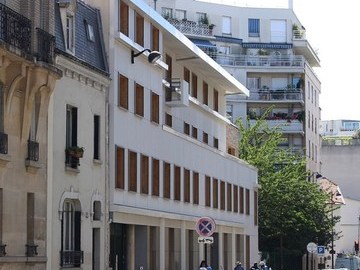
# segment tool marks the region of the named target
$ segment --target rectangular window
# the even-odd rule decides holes
[[[190,70],[185,67],[184,68],[184,80],[188,83],[190,84]]]
[[[203,132],[203,142],[207,144],[208,144],[208,134],[205,132]]]
[[[218,149],[219,145],[219,143],[218,139],[214,137],[214,141],[213,144],[214,148]]]
[[[198,19],[198,23],[201,24],[208,24],[207,14],[202,12],[196,12],[197,17]]]
[[[260,20],[258,19],[248,19],[248,36],[251,37],[259,37],[260,35]]]
[[[176,9],[175,12],[175,18],[178,20],[185,20],[186,18],[186,10],[182,10]]]
[[[98,160],[100,160],[100,116],[98,115],[94,115],[94,133],[93,140],[94,138],[94,143],[93,148],[94,146],[93,155],[93,159]]]
[[[213,179],[213,208],[218,208],[218,180],[214,178]]]
[[[195,172],[193,172],[193,204],[199,204],[199,173]]]
[[[124,189],[125,163],[125,153],[124,149],[120,147],[116,147],[116,180],[115,187],[120,189]]]
[[[240,187],[239,192],[239,206],[240,206],[239,208],[240,214],[244,214],[244,188],[242,187]]]
[[[137,192],[137,153],[135,152],[129,151],[128,154],[128,172],[129,170],[128,179],[128,187],[129,191]]]
[[[128,109],[128,78],[120,74],[118,74],[118,106],[119,106],[125,109]]]
[[[239,202],[238,197],[239,193],[238,186],[236,185],[234,185],[233,190],[233,210],[236,214],[237,213],[239,208],[238,205],[239,207]]]
[[[71,15],[67,14],[66,19],[66,49],[72,52],[73,52],[74,48],[74,17]]]
[[[149,189],[148,191],[149,183],[149,158],[145,155],[141,155],[141,193],[145,194],[149,194]]]
[[[158,159],[154,159],[153,157],[152,162],[152,195],[155,196],[159,196],[159,184],[160,174],[159,176],[160,169],[159,164],[160,164]]]
[[[143,46],[144,46],[144,18],[139,14],[135,12],[135,42],[140,45]]]
[[[159,51],[159,29],[157,28],[153,25],[151,26],[152,30],[151,43],[152,44],[151,49],[153,51]]]
[[[77,118],[78,110],[77,108],[70,105],[67,105],[66,108],[66,147],[77,146]]]
[[[228,147],[228,154],[235,156],[235,148],[231,147]]]
[[[173,10],[170,8],[162,7],[161,9],[161,13],[162,17],[164,17],[166,19],[172,19],[173,17]]]
[[[247,88],[250,90],[254,90],[258,91],[261,87],[260,86],[260,77],[250,77],[248,78],[247,79]],[[263,89],[265,90],[267,86],[265,84]]]
[[[144,115],[144,90],[143,86],[140,85],[136,83],[135,86],[135,114],[136,114],[143,117]]]
[[[220,181],[220,208],[221,210],[225,210],[225,183],[224,181]]]
[[[231,183],[227,183],[227,193],[226,191],[227,195],[227,211],[232,211],[232,185]]]
[[[258,224],[258,194],[255,190],[254,192],[254,225],[257,226]]]
[[[34,234],[35,225],[35,221],[34,217],[35,213],[35,202],[34,193],[27,193],[27,244],[31,244],[30,245],[34,243],[34,239],[35,233]]]
[[[215,88],[214,90],[214,99],[213,104],[214,102],[213,106],[214,104],[214,111],[218,112],[219,110],[219,95],[217,90]]]
[[[246,206],[246,215],[250,215],[250,191],[249,189],[245,189],[245,200],[246,204],[245,202]]]
[[[184,134],[189,135],[190,135],[190,125],[188,123],[184,122]]]
[[[222,19],[222,33],[226,35],[231,35],[231,17],[225,16],[223,16]]]
[[[196,138],[197,140],[198,136],[197,128],[193,126],[192,129],[192,136],[195,140]]]
[[[209,206],[211,206],[211,178],[209,176],[205,176],[205,206],[211,207]]]
[[[129,35],[129,8],[127,4],[120,0],[120,7],[119,16],[120,14],[119,23],[119,31],[123,34],[127,36]]]
[[[192,90],[192,96],[195,98],[197,98],[197,77],[193,72],[192,75],[192,83],[191,81],[192,88],[191,86]]]
[[[189,204],[190,200],[190,170],[186,169],[184,169],[184,190],[183,188],[184,195],[183,193],[184,197],[184,202],[188,202]]]
[[[166,54],[165,59],[166,64],[168,65],[168,69],[165,72],[166,76],[166,80],[167,78],[168,80],[172,78],[172,57],[170,55]]]
[[[165,114],[165,125],[170,126],[168,127],[172,127],[172,116],[170,114],[166,113]]]
[[[181,199],[181,168],[177,166],[174,166],[174,200],[180,201]]]
[[[271,42],[278,43],[285,43],[286,41],[286,20],[271,20],[271,26],[270,24],[271,30]]]
[[[159,123],[159,95],[153,92],[151,92],[151,121],[157,123]]]
[[[164,162],[163,165],[163,197],[169,199],[170,199],[170,181],[171,177],[170,164],[166,162]]]
[[[203,103],[204,105],[208,105],[208,84],[205,82],[203,82]]]

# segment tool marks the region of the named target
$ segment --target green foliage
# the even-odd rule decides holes
[[[258,179],[260,184],[258,201],[259,207],[259,243],[261,251],[274,252],[282,250],[301,256],[306,250],[307,243],[314,242],[324,245],[329,245],[334,224],[338,221],[339,217],[332,217],[329,207],[329,194],[320,189],[318,184],[308,181],[308,175],[305,157],[293,153],[288,150],[277,147],[283,138],[279,127],[271,130],[264,119],[269,112],[265,112],[251,127],[249,118],[244,122],[237,120],[241,137],[239,141],[239,157],[258,168]]]

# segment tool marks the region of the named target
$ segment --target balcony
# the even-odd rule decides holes
[[[304,129],[303,124],[301,121],[297,120],[283,120],[267,119],[266,121],[268,125],[268,127],[272,129],[276,128],[280,128],[280,130],[284,133],[299,133],[304,134]],[[257,120],[250,120],[250,125],[255,125],[256,121]]]
[[[27,55],[31,55],[31,33],[32,27],[31,20],[25,17],[4,5],[5,4],[0,4],[0,41],[12,46],[18,49],[23,53]]]
[[[45,31],[39,28],[37,28],[37,51],[35,55],[36,55],[38,61],[47,62],[45,63],[53,64],[54,59],[55,41],[55,37],[51,35]]]
[[[192,21],[187,20],[167,19],[173,26],[181,32],[186,35],[203,36],[213,36],[213,25],[202,24]]]
[[[29,140],[28,141],[28,155],[27,160],[31,161],[35,161],[35,162],[39,161],[39,143],[35,141]]]
[[[73,266],[74,267],[79,267],[82,263],[83,265],[83,251],[60,251],[60,266],[65,267],[69,267]]]
[[[167,105],[170,106],[176,107],[183,106],[188,106],[189,104],[189,84],[184,80],[182,80],[178,78],[172,78],[168,81],[171,81],[165,83],[166,89],[166,93],[165,100]]]
[[[306,39],[306,31],[302,29],[294,29],[293,32],[293,40]]]
[[[279,56],[247,55],[234,55],[217,53],[207,52],[207,54],[219,64],[222,65],[236,66],[259,67],[282,67],[289,68],[294,67],[299,68],[304,66],[305,61],[303,56],[297,55]]]
[[[29,257],[33,257],[38,255],[37,248],[39,246],[31,244],[27,244],[25,245],[26,249],[26,256]]]
[[[286,102],[291,101],[295,101],[304,102],[304,98],[302,90],[294,88],[295,89],[283,90],[260,90],[256,91],[250,90],[250,96],[246,99],[253,101],[284,101]]]

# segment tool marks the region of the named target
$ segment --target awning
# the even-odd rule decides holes
[[[280,43],[244,43],[242,44],[243,48],[247,48],[270,49],[290,49],[294,46],[292,44]]]
[[[231,37],[221,36],[216,36],[215,34],[216,41],[223,42],[238,44],[243,44],[243,40],[238,38]]]
[[[208,40],[196,39],[190,39],[194,44],[201,48],[216,48],[216,45],[212,43]]]

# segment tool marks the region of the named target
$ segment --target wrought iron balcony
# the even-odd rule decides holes
[[[169,22],[177,29],[184,34],[187,34],[201,36],[213,36],[213,25],[202,24],[192,21],[186,20],[168,19]]]
[[[8,152],[8,135],[4,133],[0,133],[0,153],[3,154],[7,154]]]
[[[27,244],[25,245],[26,247],[26,256],[29,257],[33,257],[38,255],[37,248],[39,246],[32,244]]]
[[[31,53],[31,33],[32,25],[30,20],[22,15],[9,8],[3,4],[0,4],[0,41],[4,42],[10,45],[15,47],[20,50],[24,53],[30,55]]]
[[[39,143],[35,141],[28,140],[28,155],[27,160],[34,161],[38,161],[39,159]]]
[[[55,41],[55,37],[50,34],[47,32],[39,28],[37,28],[37,51],[36,56],[38,61],[42,61],[51,64],[53,64],[54,59]]]
[[[83,265],[83,251],[60,251],[60,266],[70,266],[79,267],[82,263]]]
[[[0,244],[0,257],[4,257],[6,254],[6,245],[4,244]]]

